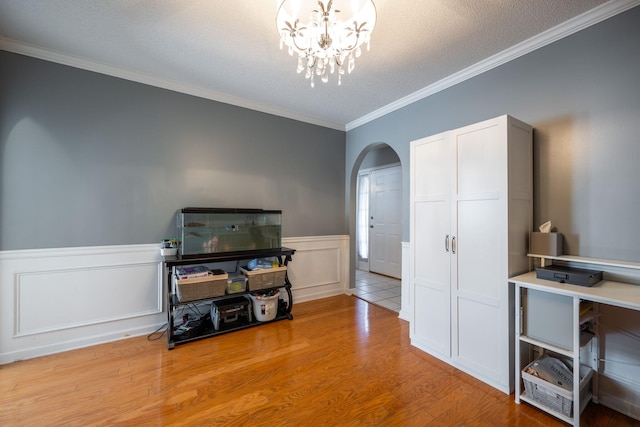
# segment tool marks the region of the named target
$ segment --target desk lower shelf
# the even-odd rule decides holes
[[[525,402],[567,423],[572,424],[574,421],[574,419],[554,410],[543,404],[526,395],[526,393],[522,393],[520,396],[520,401]],[[590,401],[592,397],[591,392],[580,401],[580,409],[579,413],[582,413]]]

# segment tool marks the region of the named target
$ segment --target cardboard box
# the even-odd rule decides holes
[[[563,235],[560,233],[552,233],[530,232],[529,253],[541,255],[556,256],[562,255],[563,251]]]

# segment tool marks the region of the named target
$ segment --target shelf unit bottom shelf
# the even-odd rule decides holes
[[[533,399],[524,393],[520,394],[520,401],[525,402],[561,420],[570,424],[574,423],[573,417],[569,417],[548,407],[541,403]],[[592,398],[592,394],[588,393],[582,400],[580,406],[580,414],[582,413]]]
[[[192,342],[224,334],[231,332],[271,323],[283,320],[293,320],[293,317],[291,313],[279,312],[273,320],[265,321],[252,320],[251,322],[244,320],[238,320],[238,321],[226,324],[221,324],[218,330],[215,330],[210,320],[206,325],[199,330],[193,335],[183,337],[179,336],[174,336],[174,340],[169,342],[169,349],[173,349],[175,346]]]

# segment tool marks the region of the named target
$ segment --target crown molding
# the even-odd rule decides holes
[[[48,61],[119,78],[190,95],[244,108],[316,125],[341,131],[345,131],[344,125],[325,121],[313,117],[295,113],[251,100],[204,88],[160,77],[150,74],[122,68],[91,60],[32,45],[8,38],[0,36],[0,50],[6,51]]]
[[[640,0],[612,0],[552,28],[542,33],[447,77],[437,82],[346,124],[345,128],[347,132],[392,112],[442,91],[515,59],[605,20],[632,8],[640,5]]]

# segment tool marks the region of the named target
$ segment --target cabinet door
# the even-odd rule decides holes
[[[450,231],[451,211],[451,178],[452,146],[445,133],[413,142],[411,148],[411,240],[413,249],[411,279],[413,309],[411,327],[413,343],[423,349],[436,352],[443,356],[451,357],[450,288],[450,255],[451,235]]]
[[[506,184],[506,156],[504,127],[496,120],[474,125],[455,131],[454,136],[456,147],[456,178],[453,204],[456,241],[456,252],[452,259],[453,327],[455,337],[453,349],[453,356],[456,362],[488,378],[500,379],[508,368],[508,351],[504,351],[508,335],[503,317],[504,303],[502,299],[502,288],[507,286],[504,266],[506,214],[505,194]]]

